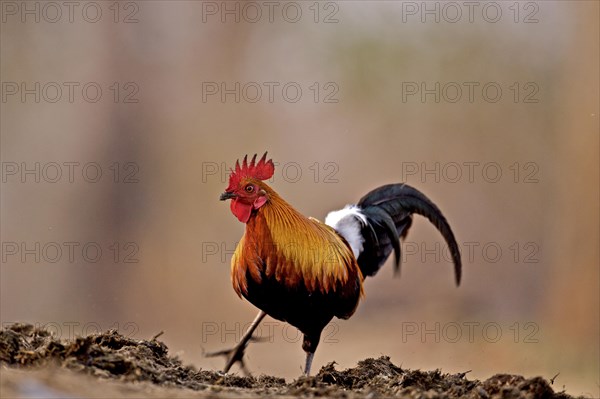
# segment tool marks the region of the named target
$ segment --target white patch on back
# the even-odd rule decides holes
[[[329,212],[325,219],[325,223],[336,230],[349,244],[352,250],[354,255],[357,259],[363,249],[364,239],[361,233],[361,226],[368,224],[366,217],[360,212],[360,208],[355,205],[348,205],[340,210]]]

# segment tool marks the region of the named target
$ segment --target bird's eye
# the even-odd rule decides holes
[[[254,187],[252,185],[248,185],[245,187],[245,191],[249,193],[252,193],[254,191]]]

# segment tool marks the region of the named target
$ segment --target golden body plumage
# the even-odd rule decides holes
[[[318,334],[334,316],[346,319],[354,313],[362,293],[363,276],[350,248],[343,238],[330,227],[313,218],[306,218],[280,197],[266,183],[254,181],[267,193],[268,201],[252,214],[246,225],[246,230],[232,258],[232,281],[234,290],[271,316],[282,321],[286,321],[300,329],[305,334]]]

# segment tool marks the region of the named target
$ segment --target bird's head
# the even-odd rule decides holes
[[[221,194],[220,200],[224,200],[231,199],[230,207],[232,212],[238,219],[241,223],[247,223],[250,218],[252,211],[257,210],[261,207],[268,201],[270,188],[262,181],[272,177],[274,173],[274,165],[272,161],[266,159],[267,153],[265,152],[261,159],[256,163],[256,153],[248,164],[246,154],[240,167],[239,159],[230,175],[229,184],[224,193]]]

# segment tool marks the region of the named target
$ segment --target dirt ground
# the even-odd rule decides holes
[[[27,324],[14,324],[0,330],[0,397],[70,398],[79,397],[99,398],[134,397],[216,398],[311,397],[355,398],[361,397],[440,398],[448,399],[453,398],[573,398],[564,392],[554,392],[550,382],[540,377],[528,379],[521,376],[507,374],[495,375],[484,381],[468,380],[468,373],[444,374],[440,370],[426,371],[403,369],[391,363],[388,356],[360,361],[357,367],[341,371],[336,369],[335,361],[323,367],[315,376],[305,377],[289,382],[281,378],[263,375],[258,377],[222,373],[212,370],[199,370],[185,365],[177,358],[169,355],[167,346],[158,340],[137,340],[124,337],[113,330],[70,340],[58,340],[47,331]]]

